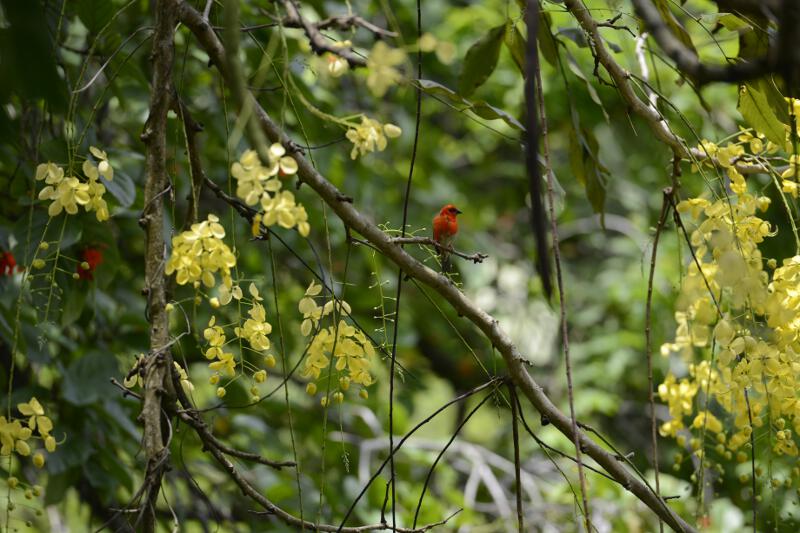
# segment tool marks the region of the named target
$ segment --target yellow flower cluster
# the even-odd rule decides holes
[[[316,331],[307,348],[307,354],[300,374],[316,381],[331,365],[331,353],[335,361],[333,367],[337,380],[337,389],[332,396],[333,400],[339,403],[343,401],[345,393],[353,383],[366,387],[375,382],[369,371],[375,351],[371,343],[362,332],[346,322],[342,317],[350,315],[350,306],[344,301],[339,302],[329,301],[323,306],[319,306],[315,300],[321,293],[322,286],[313,281],[306,291],[304,298],[300,300],[298,307],[303,316],[301,331],[305,337]],[[307,387],[307,392],[311,395],[317,394],[317,385],[312,380]],[[335,323],[323,329],[320,322],[333,313],[330,321]],[[321,398],[322,406],[328,405],[328,396]],[[361,396],[366,397],[366,390],[362,389]]]
[[[677,303],[675,341],[662,345],[662,354],[679,353],[688,365],[689,376],[681,379],[670,373],[658,389],[659,396],[668,406],[672,418],[661,426],[660,433],[685,442],[687,432],[692,433],[691,446],[697,456],[704,455],[705,435],[714,435],[715,450],[726,459],[749,442],[753,431],[761,427],[772,435],[769,441],[775,454],[796,456],[798,452],[795,436],[800,429],[800,255],[787,259],[770,276],[765,267],[776,268],[776,261],[762,258],[759,244],[774,234],[768,223],[756,214],[769,206],[769,198],[753,196],[744,190],[733,187],[736,195],[711,201],[699,197],[680,202],[677,207],[678,212],[694,220],[691,242],[699,266],[692,260],[682,281]],[[735,155],[736,150],[716,149],[715,157]],[[765,150],[758,136],[750,136],[745,141]],[[787,420],[794,424],[787,429]]]
[[[212,316],[203,333],[204,337],[208,344],[204,354],[206,358],[210,360],[209,367],[214,373],[209,380],[212,385],[219,384],[221,376],[235,378],[237,365],[252,372],[253,385],[249,390],[255,401],[259,398],[259,390],[257,385],[265,382],[268,376],[266,370],[259,368],[242,358],[238,361],[233,353],[225,350],[225,346],[228,342],[224,327],[216,324],[216,317]],[[271,324],[266,321],[266,311],[261,301],[263,300],[255,284],[251,283],[249,289],[251,306],[248,317],[241,326],[235,326],[233,330],[236,337],[249,343],[252,351],[261,352],[269,350],[271,343],[268,337],[272,330]],[[231,289],[221,286],[219,299],[223,305],[229,303],[232,298],[243,300],[243,295],[240,287],[235,286]],[[266,354],[263,361],[264,365],[271,368],[277,363],[273,354]],[[223,385],[217,388],[217,396],[221,398],[225,396],[226,390]]]
[[[402,134],[402,130],[398,126],[388,123],[383,125],[375,119],[371,119],[362,115],[360,125],[355,125],[349,128],[346,133],[346,137],[353,145],[350,155],[352,159],[356,159],[359,155],[363,156],[370,152],[379,151],[383,151],[387,145],[387,138],[397,138]]]
[[[65,177],[64,169],[51,162],[37,165],[36,180],[44,180],[46,185],[38,194],[39,200],[52,200],[47,213],[53,218],[65,210],[68,214],[77,214],[79,205],[84,206],[86,211],[95,211],[97,220],[102,222],[110,217],[106,201],[102,198],[107,189],[99,180],[100,175],[109,181],[113,179],[113,169],[108,161],[107,154],[103,151],[95,147],[90,147],[91,154],[98,162],[97,166],[88,159],[83,162],[83,171],[88,182],[83,182],[74,176]]]
[[[232,285],[230,270],[236,263],[236,258],[230,249],[222,240],[225,236],[225,231],[216,215],[210,214],[205,221],[193,224],[190,229],[174,237],[172,241],[172,253],[166,265],[165,272],[168,276],[176,272],[176,282],[181,285],[202,281],[206,287],[213,287],[215,283],[215,273],[220,271],[224,285],[228,287]]]
[[[32,451],[30,443],[34,431],[38,431],[38,436],[42,441],[46,452],[54,452],[57,444],[55,439],[51,434],[53,427],[52,421],[45,414],[44,408],[36,398],[32,397],[29,402],[17,404],[17,408],[22,415],[27,418],[27,423],[23,424],[21,420],[17,419],[7,420],[5,416],[0,416],[0,456],[7,456],[14,452],[21,456],[26,457],[31,455]],[[45,461],[45,456],[38,451],[33,454],[32,461],[37,468],[43,468]]]
[[[270,161],[264,166],[255,150],[246,150],[238,161],[232,164],[231,173],[237,181],[236,194],[249,206],[260,204],[263,210],[254,217],[253,232],[257,234],[262,224],[268,227],[276,224],[288,229],[296,226],[302,236],[308,236],[310,229],[307,213],[303,205],[297,203],[292,192],[282,189],[283,184],[280,178],[296,174],[298,166],[294,158],[286,154],[285,148],[280,143],[275,143],[268,150]]]
[[[382,41],[377,41],[370,52],[367,61],[367,67],[368,71],[367,80],[367,85],[369,89],[375,97],[379,98],[383,97],[390,87],[399,83],[403,78],[402,74],[395,67],[405,62],[406,58],[406,53],[402,50],[392,48]]]

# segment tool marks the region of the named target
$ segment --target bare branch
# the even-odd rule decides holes
[[[285,21],[285,25],[292,27],[298,27],[302,28],[308,38],[313,52],[319,55],[326,53],[331,53],[341,57],[347,61],[351,68],[366,67],[366,59],[354,52],[350,46],[341,46],[322,35],[320,31],[320,24],[315,24],[308,21],[300,15],[299,9],[294,0],[283,0],[283,4],[287,14]],[[333,25],[333,21],[329,19],[327,27]]]
[[[472,254],[468,254],[463,252],[458,251],[449,246],[444,245],[433,239],[428,237],[397,237],[390,240],[397,245],[417,244],[435,247],[439,251],[445,251],[452,254],[474,263],[480,263],[484,260],[489,257],[487,254],[477,252]]]

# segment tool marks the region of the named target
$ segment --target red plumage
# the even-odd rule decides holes
[[[452,204],[446,204],[433,219],[433,239],[443,245],[450,247],[452,244],[458,231],[457,215],[462,212]],[[449,271],[449,253],[444,250],[439,250],[439,254],[441,259],[442,270],[445,272]]]

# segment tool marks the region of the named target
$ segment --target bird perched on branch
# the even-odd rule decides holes
[[[433,219],[433,239],[442,245],[447,247],[451,247],[457,233],[458,229],[457,215],[463,213],[452,204],[446,204]],[[450,269],[450,253],[444,249],[439,249],[439,253],[442,271],[446,274]]]

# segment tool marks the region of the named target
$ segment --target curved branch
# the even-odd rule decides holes
[[[564,0],[565,6],[589,37],[592,44],[592,52],[596,59],[606,70],[613,80],[620,95],[634,113],[642,118],[649,126],[657,139],[667,145],[678,157],[692,161],[698,161],[711,160],[716,166],[716,160],[703,150],[698,148],[691,148],[685,140],[670,130],[661,113],[648,102],[644,102],[636,94],[630,81],[631,73],[621,67],[612,56],[599,33],[597,23],[581,0]],[[740,162],[736,164],[736,169],[743,174],[769,173],[765,165]]]
[[[472,302],[444,276],[427,267],[394,243],[392,239],[354,207],[353,203],[342,200],[345,196],[331,183],[302,155],[295,153],[299,178],[316,192],[351,230],[356,231],[407,273],[434,289],[460,314],[468,319],[483,332],[503,357],[513,380],[535,408],[568,438],[578,440],[582,449],[634,495],[677,531],[696,531],[667,506],[651,489],[635,476],[615,457],[580,430],[574,430],[570,419],[556,407],[530,375],[523,363],[525,357],[496,320]],[[188,27],[228,84],[235,84],[231,67],[227,62],[224,48],[211,27],[196,10],[183,0],[170,0],[178,6],[178,19]],[[279,142],[287,146],[294,145],[284,131],[270,118],[251,93],[247,93],[246,101],[263,133],[273,142]],[[654,113],[630,92],[634,99],[649,113]],[[673,134],[666,132],[679,145]],[[575,6],[575,1],[566,3]]]
[[[676,37],[665,22],[655,5],[649,0],[632,0],[635,10],[664,52],[675,62],[678,69],[690,77],[700,86],[712,82],[734,82],[743,81],[759,77],[775,70],[777,62],[771,50],[764,56],[754,60],[744,61],[738,63],[711,65],[701,62],[696,52],[690,49]]]

